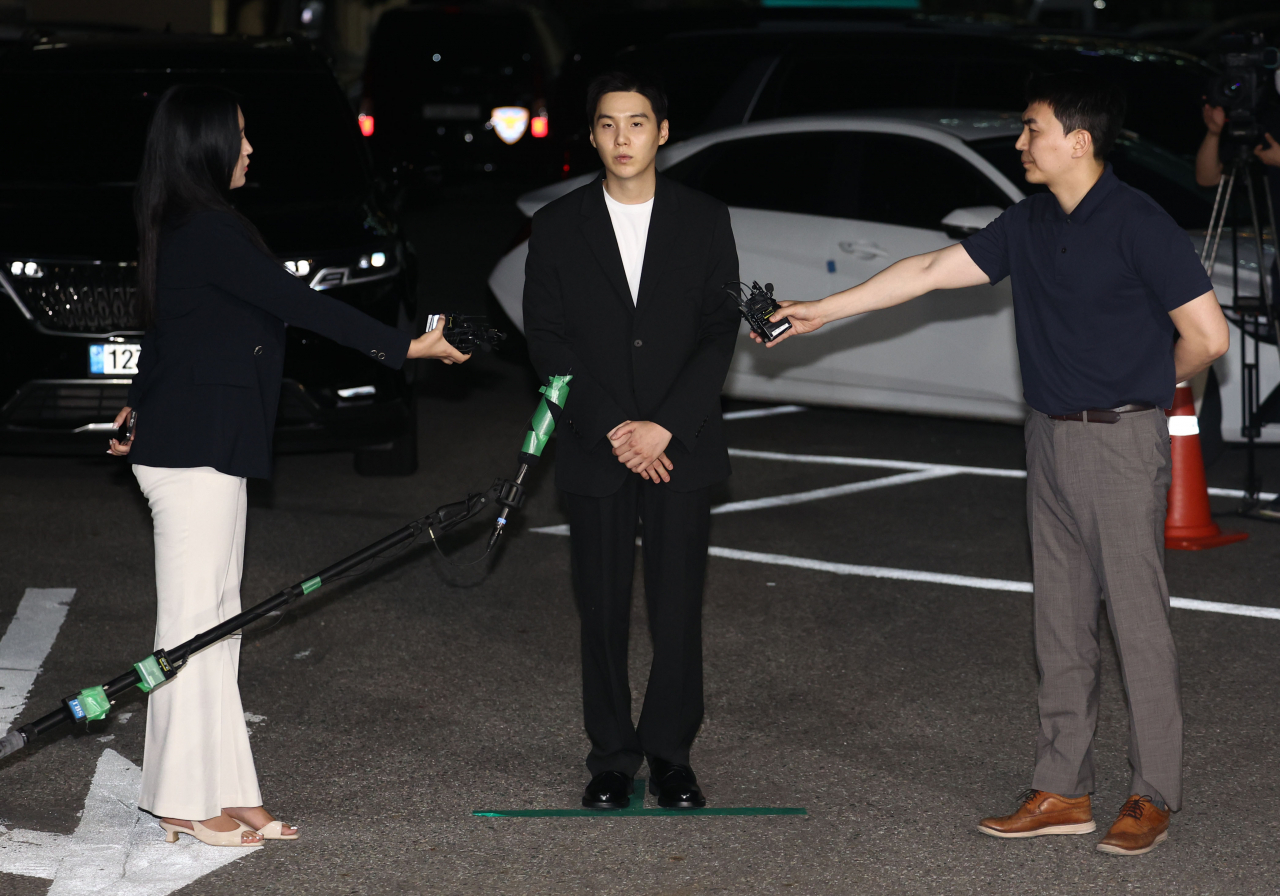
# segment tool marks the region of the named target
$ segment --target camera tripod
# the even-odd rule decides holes
[[[1260,438],[1263,424],[1280,421],[1280,386],[1264,400],[1260,396],[1259,363],[1260,344],[1275,343],[1280,351],[1280,321],[1264,247],[1264,240],[1255,187],[1255,172],[1261,165],[1250,157],[1249,146],[1243,141],[1236,144],[1219,183],[1201,256],[1201,262],[1212,277],[1225,224],[1238,188],[1244,190],[1249,202],[1251,231],[1255,247],[1259,282],[1258,295],[1242,295],[1239,286],[1239,221],[1230,228],[1233,302],[1226,315],[1241,330],[1241,433],[1246,441],[1246,471],[1244,497],[1239,514],[1280,523],[1280,497],[1266,504],[1260,498],[1261,485],[1256,466],[1256,440]],[[1275,207],[1263,173],[1262,181],[1273,248],[1277,246]]]

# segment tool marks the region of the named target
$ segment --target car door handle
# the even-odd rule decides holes
[[[888,252],[870,240],[854,240],[852,241],[842,241],[837,244],[841,251],[867,261],[876,258],[888,258]]]

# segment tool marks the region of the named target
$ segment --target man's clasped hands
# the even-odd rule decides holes
[[[655,483],[670,482],[669,472],[673,469],[673,465],[664,452],[672,437],[671,433],[663,427],[650,421],[627,421],[621,423],[608,433],[614,455],[630,470]]]

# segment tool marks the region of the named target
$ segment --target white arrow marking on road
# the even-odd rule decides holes
[[[47,896],[164,896],[262,847],[211,847],[183,835],[177,844],[167,844],[154,818],[138,809],[135,802],[140,789],[141,770],[125,757],[107,748],[100,758],[76,833],[68,835],[22,830],[0,834],[0,872],[53,880]]]
[[[25,705],[28,694],[65,618],[76,589],[54,588],[47,589],[27,588],[0,644],[0,734],[5,733]]]

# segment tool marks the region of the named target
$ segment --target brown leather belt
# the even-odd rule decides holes
[[[1113,424],[1118,422],[1122,414],[1144,411],[1154,409],[1155,405],[1147,403],[1131,403],[1119,407],[1106,409],[1090,409],[1072,414],[1062,415],[1048,415],[1052,420]]]

